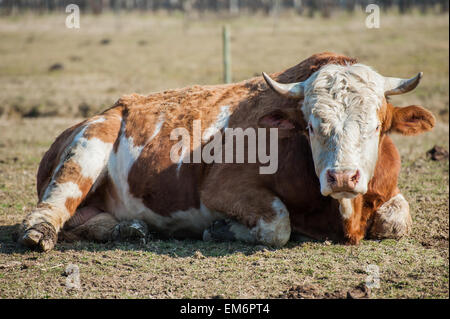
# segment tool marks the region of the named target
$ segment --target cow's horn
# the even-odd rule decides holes
[[[292,83],[286,84],[279,83],[272,79],[264,72],[262,74],[265,80],[270,87],[276,92],[283,96],[300,99],[304,96],[304,86],[303,82]]]
[[[419,72],[415,77],[409,79],[405,79],[389,77],[385,77],[385,96],[403,94],[408,92],[411,91],[416,88],[420,81],[423,75],[423,72]]]

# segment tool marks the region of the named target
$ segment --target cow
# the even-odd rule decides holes
[[[364,238],[399,238],[409,233],[412,224],[408,203],[396,185],[400,169],[400,155],[388,134],[415,135],[432,129],[435,122],[433,115],[421,106],[398,107],[391,104],[388,96],[413,91],[422,77],[422,72],[410,79],[385,77],[353,58],[325,51],[312,56],[285,71],[253,78],[239,83],[208,86],[195,86],[156,93],[145,96],[134,94],[122,97],[109,109],[69,128],[59,135],[43,157],[37,173],[38,204],[19,226],[18,240],[22,245],[43,251],[51,250],[59,238],[92,240],[101,242],[134,238],[147,238],[152,233],[174,238],[196,238],[208,241],[229,241],[236,240],[273,247],[282,247],[297,233],[316,239],[354,245]],[[170,154],[176,140],[171,138],[171,133],[179,127],[191,130],[195,120],[201,120],[202,130],[201,145],[192,146],[192,153],[215,136],[221,137],[230,128],[276,130],[278,166],[271,174],[260,174],[261,161],[237,163],[173,161]]]

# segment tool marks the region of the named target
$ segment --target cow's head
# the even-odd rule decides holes
[[[395,107],[386,101],[386,96],[405,93],[415,89],[422,76],[422,72],[410,79],[384,77],[365,65],[356,64],[352,65],[326,65],[303,82],[284,84],[278,83],[263,72],[265,80],[273,90],[287,98],[304,99],[301,108],[307,127],[316,173],[320,181],[321,193],[325,196],[329,195],[336,199],[351,198],[367,192],[369,182],[373,175],[377,159],[380,137],[389,131],[393,131],[408,135],[414,135],[431,129],[434,125],[434,117],[430,112],[419,106]],[[266,126],[277,127],[282,130],[296,129],[299,119],[293,118],[292,113],[281,110],[264,115],[259,122]]]

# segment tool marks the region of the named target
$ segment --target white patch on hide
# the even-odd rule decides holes
[[[251,232],[260,243],[271,246],[280,247],[286,244],[290,238],[291,232],[289,213],[285,205],[279,198],[275,198],[272,203],[272,207],[275,213],[275,216],[272,221],[266,222],[261,218],[258,222],[256,226],[251,229]]]
[[[79,165],[81,169],[81,175],[86,178],[91,178],[94,182],[105,167],[112,149],[113,145],[112,143],[106,143],[95,137],[88,140],[82,136],[73,148],[72,150],[73,156],[70,158]]]
[[[152,141],[160,132],[165,120],[165,116],[163,112],[162,114],[160,114],[159,118],[152,135],[150,137],[148,142]]]
[[[144,147],[145,146],[135,146],[131,136],[127,138],[124,133],[124,123],[122,125],[119,144],[116,152],[112,152],[108,162],[108,171],[117,193],[119,197],[118,202],[111,203],[107,203],[108,208],[119,220],[139,218],[140,213],[145,207],[140,199],[136,199],[130,194],[129,189],[128,178],[131,167],[139,157]]]
[[[64,183],[54,183],[47,188],[46,193],[42,200],[42,203],[48,204],[52,207],[51,211],[42,210],[42,211],[37,210],[34,215],[37,215],[34,217],[39,217],[40,213],[44,213],[47,212],[48,219],[44,221],[49,222],[58,230],[59,230],[63,223],[68,220],[71,216],[65,205],[68,198],[78,198],[82,196],[82,193],[77,184],[72,182],[66,182]],[[57,223],[56,225],[50,221],[59,221],[62,223]],[[62,214],[56,218],[55,214]]]
[[[339,200],[339,210],[342,217],[345,220],[349,219],[352,216],[353,212],[353,207],[351,199],[345,198]]]
[[[105,121],[106,119],[102,116],[100,117],[99,117],[94,120],[92,120],[88,121],[88,125],[96,124],[97,123],[101,123]]]

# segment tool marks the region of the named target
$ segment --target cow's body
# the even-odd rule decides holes
[[[214,132],[229,127],[258,127],[258,119],[273,108],[298,109],[299,102],[276,94],[259,77],[241,83],[217,86],[199,86],[153,94],[148,96],[132,95],[121,98],[112,108],[69,129],[60,135],[45,155],[39,167],[37,187],[39,199],[38,208],[24,222],[23,231],[35,229],[38,235],[28,235],[23,242],[31,245],[39,243],[45,251],[55,241],[57,233],[62,229],[87,239],[108,240],[113,238],[121,222],[133,220],[143,221],[152,230],[167,236],[227,239],[237,239],[277,246],[284,245],[294,231],[319,239],[345,240],[354,243],[367,234],[377,237],[400,236],[408,230],[410,222],[408,207],[397,187],[397,178],[400,168],[400,156],[388,135],[380,137],[379,158],[367,194],[358,196],[352,203],[358,212],[343,223],[338,202],[334,198],[321,196],[307,135],[300,131],[289,138],[279,140],[279,167],[275,174],[261,175],[258,171],[259,164],[175,163],[170,159],[170,149],[176,141],[170,139],[171,131],[178,127],[187,128],[191,133],[193,120],[201,120],[203,144],[210,140]],[[313,56],[294,67],[274,76],[281,82],[303,81],[325,64],[354,64],[354,59],[325,53]],[[385,209],[390,215],[391,224],[399,221],[400,229],[385,231],[390,227],[377,220],[377,211]]]

